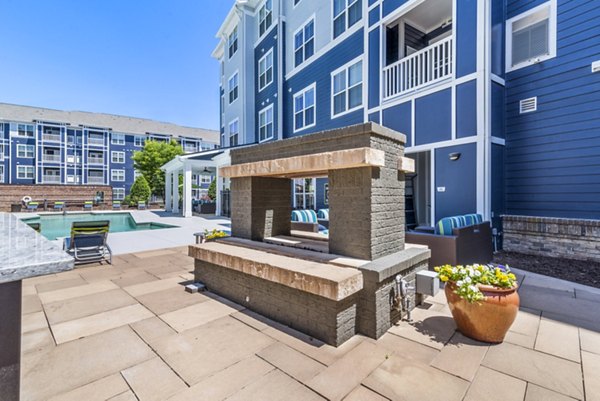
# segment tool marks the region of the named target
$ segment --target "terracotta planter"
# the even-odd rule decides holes
[[[460,332],[466,336],[480,341],[492,343],[501,343],[517,315],[519,307],[519,297],[516,287],[511,289],[503,289],[490,286],[478,285],[485,297],[482,301],[471,303],[461,298],[455,293],[456,285],[449,281],[445,287],[445,292],[452,315]]]

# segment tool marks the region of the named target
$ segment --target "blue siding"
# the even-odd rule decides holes
[[[491,58],[492,68],[492,73],[504,78],[505,60],[505,21],[504,17],[505,13],[505,0],[492,0],[492,45],[492,53]]]
[[[492,81],[492,100],[491,98],[492,106],[491,114],[492,126],[492,136],[500,138],[505,138],[505,88],[501,85]]]
[[[492,170],[492,181],[491,206],[493,215],[492,222],[492,226],[500,229],[501,223],[501,215],[505,213],[505,178],[504,169],[505,147],[497,144],[492,144],[492,158],[491,162]]]
[[[401,6],[408,2],[408,0],[384,0],[383,3],[383,14],[384,18],[386,16]]]
[[[600,74],[592,74],[590,68],[591,62],[600,59],[600,7],[594,2],[579,0],[567,1],[559,0],[557,20],[557,57],[538,64],[507,73],[506,107],[506,208],[508,213],[557,217],[590,218],[600,218],[600,85]],[[545,1],[518,2],[512,1],[507,4],[508,18],[517,15]],[[538,101],[538,111],[519,115],[519,100],[537,95]]]
[[[383,125],[406,135],[407,139],[406,147],[412,146],[411,137],[412,133],[411,120],[412,105],[410,101],[383,110],[382,115]]]
[[[368,107],[371,108],[378,106],[380,99],[380,79],[381,75],[380,56],[380,28],[374,28],[369,34],[368,43],[369,41],[369,60],[368,83]]]
[[[324,178],[317,178],[316,181],[316,194],[315,205],[317,210],[320,209],[327,208],[330,206],[329,205],[325,203],[325,187],[328,183],[328,179]]]
[[[473,80],[456,86],[456,137],[459,138],[473,136],[477,135],[477,81]]]
[[[419,145],[437,142],[451,139],[452,133],[452,127],[451,108],[452,96],[451,89],[446,89],[417,99],[415,101],[415,145]]]
[[[369,26],[371,26],[378,22],[380,18],[380,6],[376,6],[370,11],[368,16]]]
[[[436,222],[443,217],[472,213],[476,213],[476,144],[472,143],[468,144],[435,149],[435,201],[436,209],[435,216]],[[449,160],[449,154],[455,152],[461,153],[460,159],[456,161]],[[441,186],[446,190],[442,192],[438,191]]]
[[[456,12],[457,17],[456,28],[456,77],[460,77],[467,75],[476,71],[477,40],[478,36],[477,31],[477,0],[461,0],[456,2],[457,9]]]
[[[380,124],[381,124],[380,117],[380,113],[378,112],[373,113],[369,114],[368,119],[368,121],[373,122]]]
[[[278,138],[278,121],[277,98],[278,80],[279,74],[277,61],[279,57],[279,50],[277,46],[277,28],[273,28],[269,34],[255,47],[255,65],[254,70],[256,75],[255,80],[255,129],[254,133],[248,134],[250,142],[259,142],[259,112],[273,103],[273,138]],[[258,66],[259,60],[271,49],[273,49],[273,82],[259,92],[258,72],[259,70]]]
[[[339,128],[364,122],[364,112],[362,108],[353,112],[331,119],[331,72],[363,54],[364,50],[363,33],[361,29],[302,70],[284,83],[284,101],[285,115],[283,123],[284,130],[283,134],[284,138],[301,135],[328,129]],[[309,86],[316,82],[316,107],[315,126],[294,133],[293,126],[293,95]]]

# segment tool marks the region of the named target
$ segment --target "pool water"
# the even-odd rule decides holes
[[[108,220],[110,223],[109,233],[122,232],[170,228],[174,228],[175,226],[158,223],[147,223],[137,224],[130,213],[73,213],[75,214],[57,215],[43,215],[38,217],[22,219],[26,223],[40,223],[41,230],[41,234],[50,240],[54,240],[60,237],[66,237],[70,236],[72,222]]]

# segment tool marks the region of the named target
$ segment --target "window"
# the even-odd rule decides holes
[[[138,178],[138,177],[143,175],[142,173],[136,170],[134,170],[134,180]]]
[[[354,110],[362,106],[362,60],[347,67],[345,66],[336,72],[332,73],[332,116],[334,117]]]
[[[111,144],[118,145],[125,145],[125,136],[124,134],[112,133],[111,140]]]
[[[230,59],[234,56],[237,51],[238,47],[238,27],[236,26],[228,38],[228,43],[229,59]]]
[[[237,119],[229,123],[229,145],[230,147],[237,146],[239,142],[238,143],[239,129],[239,120]]]
[[[293,0],[294,4],[295,7],[298,3],[300,3],[301,0]]]
[[[125,197],[125,189],[123,188],[113,188],[113,199],[116,200],[123,200]]]
[[[17,147],[17,157],[22,158],[33,158],[34,156],[34,146],[32,145],[28,145],[18,144]]]
[[[294,179],[294,204],[295,208],[300,209],[315,209],[315,178],[303,178],[301,179]]]
[[[119,169],[111,169],[111,180],[114,181],[122,182],[125,181],[125,170]]]
[[[0,165],[0,183],[4,183],[5,182],[4,177],[4,166],[2,165]]]
[[[27,137],[33,137],[34,135],[34,127],[33,125],[25,124],[18,124],[17,127],[17,134],[18,136]]]
[[[259,38],[265,34],[272,24],[272,0],[266,0],[265,2],[259,10]]]
[[[134,146],[139,147],[143,147],[145,143],[145,137],[143,136],[135,136],[134,139]]]
[[[238,96],[238,72],[235,72],[231,77],[228,82],[229,98],[229,102],[230,104],[237,100]]]
[[[314,18],[313,18],[303,26],[300,30],[295,33],[294,38],[294,47],[295,67],[300,65],[314,54]]]
[[[259,75],[259,80],[258,78],[259,86],[259,91],[263,90],[266,87],[273,81],[273,51],[271,48],[259,61],[258,65]]]
[[[361,0],[333,0],[333,13],[334,17],[333,26],[333,37],[336,38],[356,23],[362,18],[362,9]]]
[[[556,1],[552,0],[507,21],[506,41],[507,45],[506,67],[507,71],[511,71],[543,61],[556,56]]]
[[[259,141],[261,142],[273,138],[273,104],[264,109],[259,112]]]
[[[294,132],[296,132],[315,125],[315,86],[314,84],[309,87],[294,95]]]
[[[34,167],[32,166],[17,166],[17,178],[20,179],[34,179]]]
[[[204,184],[210,184],[212,181],[212,177],[209,175],[202,175],[201,178],[201,183]]]
[[[111,154],[111,159],[112,163],[125,163],[125,152],[117,151],[112,151]]]
[[[5,153],[4,148],[4,144],[0,143],[0,161],[4,160],[5,156],[4,151]]]

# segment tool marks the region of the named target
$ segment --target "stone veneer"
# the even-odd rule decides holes
[[[0,184],[0,211],[11,212],[11,204],[21,204],[21,199],[25,196],[30,196],[32,200],[40,202],[40,209],[42,209],[44,200],[48,200],[48,206],[52,209],[54,201],[65,201],[68,207],[69,201],[83,201],[95,199],[96,192],[104,192],[104,201],[109,204],[112,200],[112,186],[78,185],[48,185],[40,184],[30,185]]]
[[[541,217],[505,215],[502,219],[503,229],[503,250],[528,254],[600,262],[600,220],[573,219]]]

